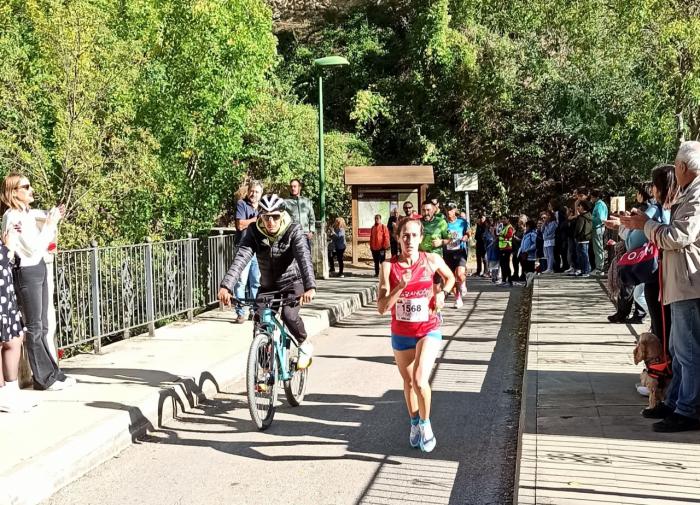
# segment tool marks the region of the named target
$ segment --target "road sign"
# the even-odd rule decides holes
[[[470,191],[478,191],[478,176],[475,174],[454,174],[455,192]]]

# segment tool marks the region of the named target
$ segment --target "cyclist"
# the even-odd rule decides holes
[[[254,226],[249,226],[243,234],[233,262],[221,283],[218,298],[225,306],[230,304],[236,283],[245,267],[253,255],[257,255],[261,276],[260,293],[279,291],[282,298],[299,298],[301,305],[311,302],[315,295],[316,285],[311,257],[306,235],[298,223],[293,223],[290,215],[286,212],[284,200],[275,194],[267,194],[262,197],[259,204],[259,216]],[[282,305],[282,319],[289,331],[300,345],[298,368],[304,368],[310,364],[313,347],[311,343],[306,341],[307,335],[303,321],[299,314],[299,305]]]
[[[450,241],[444,246],[444,258],[446,263],[454,274],[456,278],[455,289],[455,297],[454,308],[461,308],[463,305],[462,297],[466,296],[466,283],[467,245],[471,231],[468,222],[457,214],[457,204],[453,202],[446,203],[447,219],[447,225],[450,236]]]
[[[420,447],[425,453],[435,449],[436,441],[430,422],[431,396],[429,377],[441,346],[440,320],[437,311],[444,306],[445,292],[451,290],[454,284],[453,274],[439,255],[420,251],[419,246],[423,237],[423,221],[403,218],[398,224],[397,235],[400,246],[400,254],[381,265],[379,282],[378,311],[382,315],[390,310],[392,318],[391,327],[391,339],[396,363],[403,381],[405,398],[411,422],[409,442],[412,447]],[[441,276],[442,284],[433,284],[434,274]]]

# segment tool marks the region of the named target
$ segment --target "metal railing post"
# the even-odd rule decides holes
[[[187,284],[186,288],[187,306],[187,316],[189,321],[193,322],[194,294],[194,279],[193,275],[194,267],[194,240],[191,233],[187,233],[186,258],[186,280]]]
[[[92,239],[91,244],[90,278],[92,293],[92,329],[94,340],[94,352],[98,355],[101,351],[101,301],[100,282],[99,259],[99,251],[97,242]]]
[[[226,267],[225,264],[225,239],[223,230],[219,230],[219,235],[217,238],[217,274],[217,278],[213,284],[215,293],[216,293],[218,297],[218,286]],[[224,305],[219,301],[219,310],[224,311]]]
[[[146,313],[149,336],[153,337],[155,330],[154,291],[153,255],[152,241],[150,237],[146,239],[145,258],[145,265],[146,309]]]

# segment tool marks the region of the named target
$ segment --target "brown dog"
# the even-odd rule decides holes
[[[634,359],[634,363],[637,364],[644,361],[646,366],[652,364],[661,362],[663,358],[662,344],[659,338],[651,332],[646,332],[641,334],[640,338],[633,352]],[[646,368],[640,375],[641,385],[646,386],[649,391],[649,400],[648,407],[653,408],[663,401],[668,384],[668,380],[655,378],[649,375]]]

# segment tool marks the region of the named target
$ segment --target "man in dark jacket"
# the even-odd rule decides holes
[[[575,221],[574,236],[577,246],[578,266],[581,268],[575,272],[575,275],[581,277],[590,277],[589,245],[593,234],[593,228],[591,211],[593,206],[591,202],[587,200],[583,200],[576,203],[577,207],[578,216]]]
[[[218,299],[225,305],[230,305],[235,285],[241,273],[253,255],[257,255],[261,277],[260,293],[279,291],[281,298],[298,298],[302,305],[311,302],[315,295],[316,287],[311,255],[305,235],[299,224],[293,223],[291,217],[285,210],[285,201],[275,194],[263,196],[259,204],[259,218],[254,226],[249,226],[243,234],[234,260],[220,286]],[[298,365],[301,369],[304,362],[310,361],[312,347],[309,342],[305,342],[307,335],[303,321],[299,314],[299,305],[283,305],[282,310],[282,320],[300,345],[300,360]],[[301,353],[305,354],[308,359],[302,359]]]

